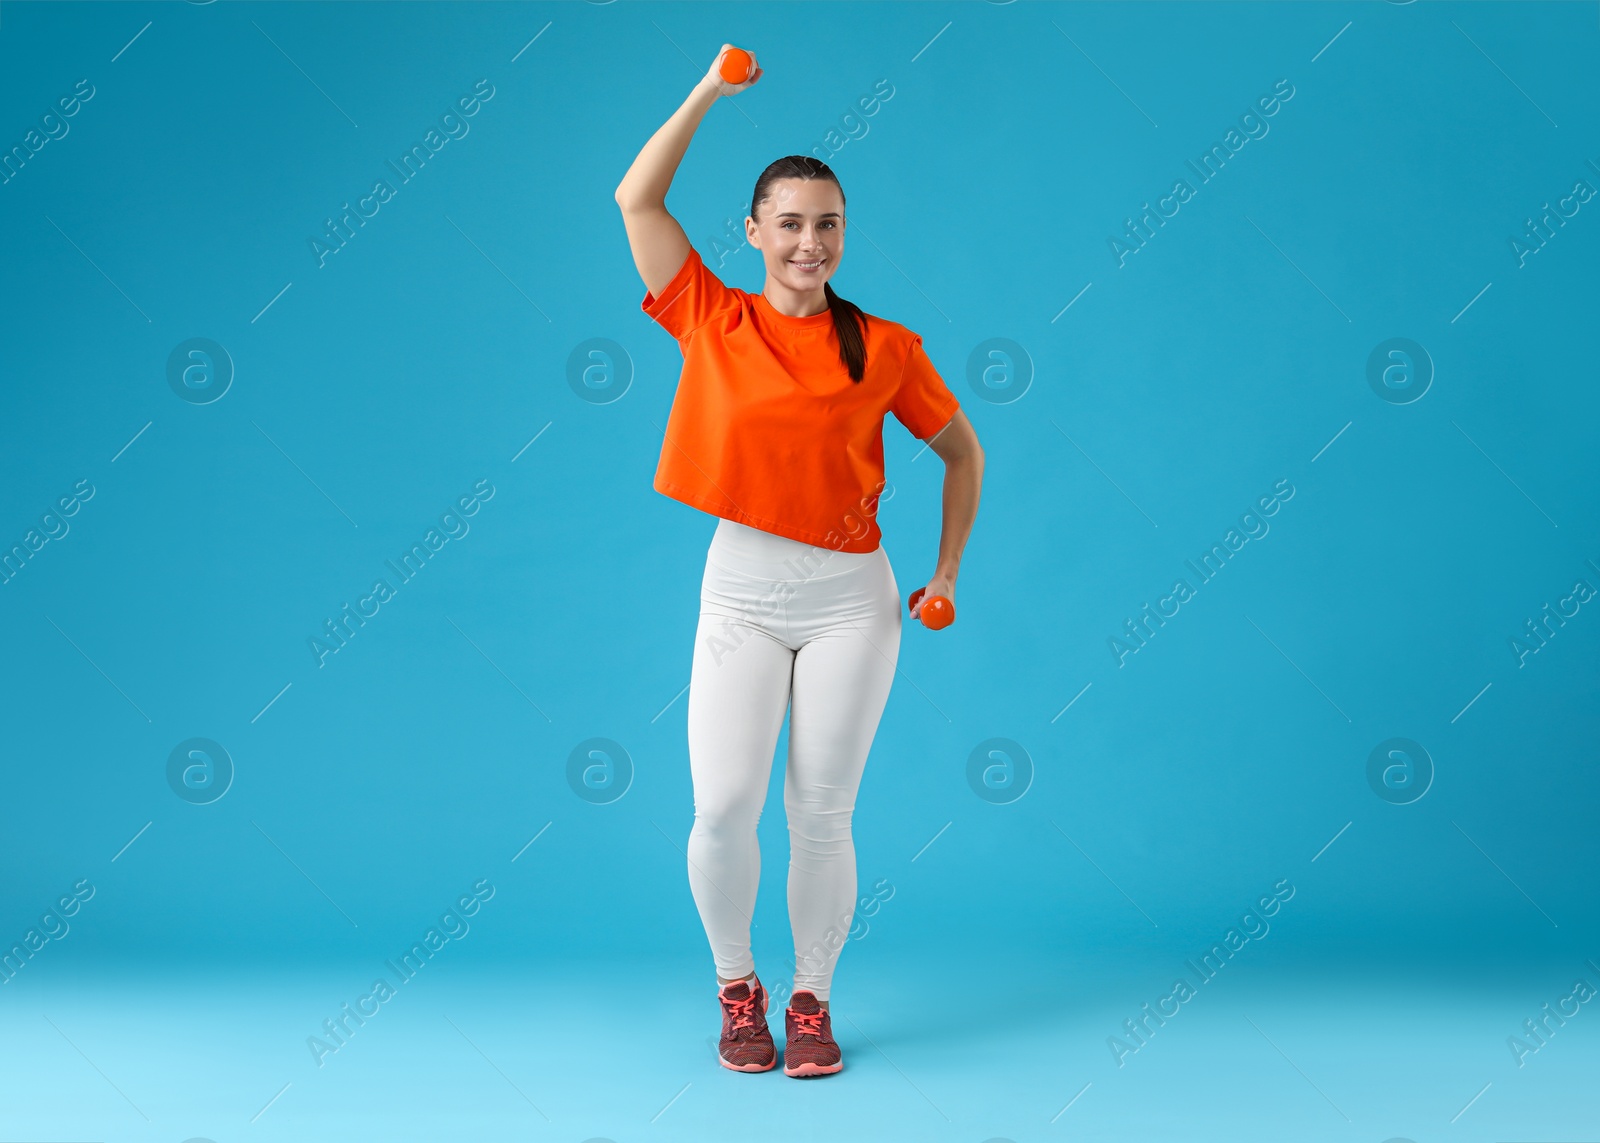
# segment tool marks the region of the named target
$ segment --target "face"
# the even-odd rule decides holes
[[[769,187],[769,197],[758,204],[759,224],[746,220],[747,235],[752,245],[763,252],[768,276],[801,293],[818,290],[833,273],[843,253],[845,220],[843,198],[836,183],[824,178],[807,179],[791,178],[776,180]]]

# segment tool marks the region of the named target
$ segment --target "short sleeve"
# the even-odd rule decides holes
[[[737,296],[705,266],[698,252],[691,246],[683,264],[658,297],[647,292],[641,304],[642,310],[676,338],[681,340],[721,312],[738,306]]]
[[[889,409],[895,416],[917,439],[927,440],[944,428],[959,408],[959,401],[947,387],[924,350],[921,335],[915,335],[907,354],[898,388]]]

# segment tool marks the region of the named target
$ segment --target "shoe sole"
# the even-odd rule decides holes
[[[719,1056],[719,1061],[722,1066],[730,1070],[742,1072],[761,1072],[769,1070],[776,1066],[776,1060],[765,1064],[736,1065]]]
[[[804,1063],[792,1070],[786,1065],[784,1069],[785,1074],[793,1078],[810,1078],[837,1073],[842,1069],[842,1061],[831,1065],[824,1065],[812,1063]]]

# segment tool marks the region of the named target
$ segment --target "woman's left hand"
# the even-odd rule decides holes
[[[927,598],[937,595],[948,599],[953,607],[955,603],[955,579],[947,574],[936,574],[925,587],[913,593],[911,615],[920,621],[921,607]]]

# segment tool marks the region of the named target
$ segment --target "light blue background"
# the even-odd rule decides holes
[[[1594,4],[306,4],[0,6],[0,146],[11,148],[83,77],[96,93],[0,191],[3,294],[0,544],[10,548],[80,479],[96,493],[0,590],[7,720],[0,941],[17,941],[80,878],[96,895],[0,992],[12,1052],[7,1137],[141,1139],[732,1137],[765,1120],[776,1137],[962,1139],[1574,1139],[1594,1130],[1598,1016],[1577,1017],[1520,1069],[1505,1040],[1582,978],[1599,987],[1595,751],[1600,603],[1590,602],[1521,666],[1509,639],[1581,579],[1600,589],[1594,320],[1600,201],[1584,205],[1520,266],[1509,240],[1580,181],[1600,188]],[[762,288],[760,253],[714,246],[771,159],[813,149],[883,79],[894,92],[830,160],[849,202],[838,293],[919,333],[987,450],[985,490],[946,632],[910,624],[854,816],[860,883],[895,889],[842,955],[833,997],[848,1070],[828,1087],[717,1070],[711,966],[679,850],[693,820],[683,720],[700,579],[714,521],[650,487],[682,357],[647,316],[612,190],[727,40],[757,53],[763,80],[705,116],[667,201],[698,250],[731,286]],[[304,1042],[481,878],[496,894],[420,980],[319,1069]],[[1119,1068],[1105,1042],[1281,878],[1296,894],[1193,1008]],[[903,598],[933,573],[942,465],[890,419],[883,535]],[[1282,479],[1296,492],[1214,580],[1120,667],[1107,642]],[[496,492],[418,576],[320,667],[307,643],[481,479]],[[310,241],[483,78],[494,96],[322,267]],[[756,962],[770,985],[785,977],[783,741],[764,819]],[[167,785],[168,754],[194,736],[222,743],[237,770],[225,797],[193,806]],[[1437,772],[1420,801],[1391,805],[1367,783],[1368,753],[1395,736],[1423,744]],[[167,384],[168,354],[191,337],[222,344],[236,373],[220,400],[189,404]],[[1421,344],[1435,375],[1419,401],[1389,404],[1367,384],[1368,354],[1396,336]],[[1026,751],[1032,784],[1013,802],[985,801],[966,778],[972,749],[999,737]],[[597,736],[626,750],[627,793],[594,805],[568,785],[568,754]],[[1282,78],[1295,92],[1208,184],[1187,168]],[[993,337],[1021,346],[1032,381],[1015,401],[969,383],[969,356]],[[1120,267],[1108,240],[1181,178],[1198,192]],[[611,339],[614,400],[585,401],[568,382],[575,347]]]

